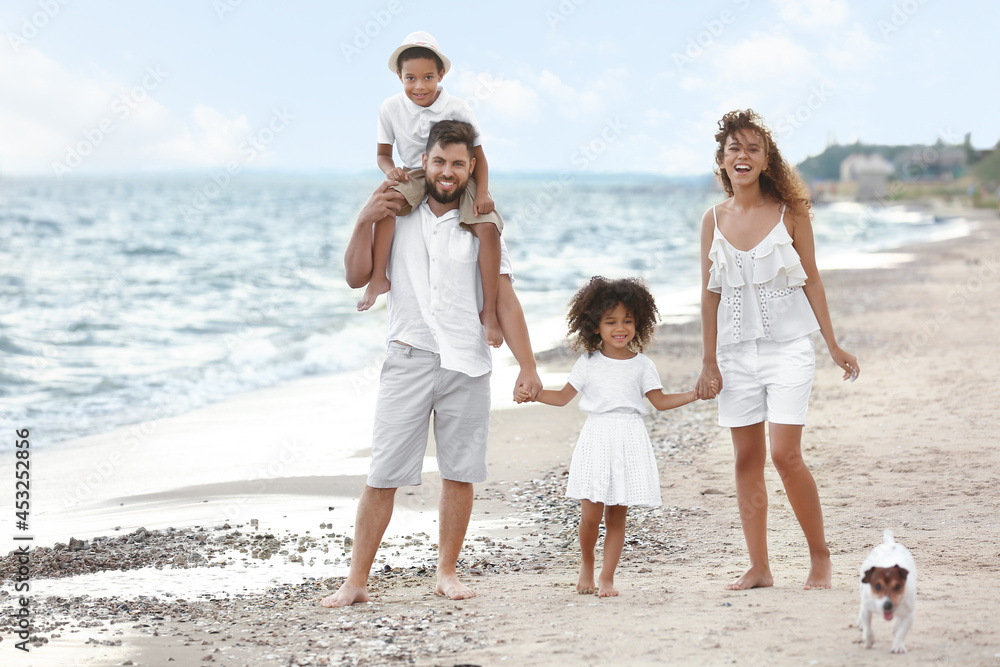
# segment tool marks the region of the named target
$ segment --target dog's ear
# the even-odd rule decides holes
[[[871,579],[871,576],[875,569],[876,568],[872,567],[867,570],[862,578],[861,583],[869,583]]]
[[[895,567],[903,580],[904,582],[906,579],[908,574],[908,570],[900,566],[896,565]]]

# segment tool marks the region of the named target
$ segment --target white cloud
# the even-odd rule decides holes
[[[824,52],[825,59],[838,71],[862,71],[866,73],[872,71],[874,62],[884,60],[889,47],[885,43],[873,41],[862,24],[855,23],[849,29],[838,35],[838,39],[831,42]]]
[[[768,81],[785,83],[803,75],[811,75],[815,70],[814,56],[811,51],[783,34],[765,33],[754,31],[749,38],[735,44],[720,43],[708,55],[716,71],[715,81],[720,77],[734,83],[739,83]]]
[[[674,119],[674,115],[668,111],[652,108],[645,111],[645,120],[647,124],[654,127],[661,126],[666,124]]]
[[[834,28],[844,24],[850,16],[850,8],[846,0],[774,0],[781,19],[793,27],[810,30]]]
[[[564,82],[555,74],[547,70],[542,70],[537,79],[537,84],[541,94],[555,101],[563,115],[570,118],[575,118],[583,114],[598,111],[603,107],[601,95],[593,89],[580,92]]]
[[[484,109],[494,110],[508,118],[519,120],[537,121],[540,116],[539,94],[528,85],[517,79],[509,79],[486,72],[478,73],[459,71],[452,74],[450,92],[459,96],[466,100],[478,114]]]
[[[251,130],[245,117],[230,119],[203,104],[196,106],[189,119],[179,119],[155,98],[157,87],[171,85],[170,75],[155,64],[136,70],[130,82],[102,80],[73,73],[35,49],[23,46],[16,52],[6,52],[0,60],[0,163],[6,173],[62,174],[71,171],[119,171],[214,166],[237,157],[237,147]]]

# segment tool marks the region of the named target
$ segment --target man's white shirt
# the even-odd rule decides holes
[[[411,214],[397,218],[388,269],[389,280],[387,341],[395,341],[440,354],[442,367],[476,377],[492,371],[492,357],[479,317],[482,301],[481,281],[478,264],[479,239],[459,225],[459,213],[456,208],[436,217],[425,199]],[[501,238],[501,275],[512,273],[506,247]]]

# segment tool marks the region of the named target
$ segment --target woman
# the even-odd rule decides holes
[[[701,235],[703,366],[696,388],[699,398],[712,398],[712,380],[719,382],[719,423],[730,428],[735,452],[736,488],[741,521],[750,557],[750,570],[726,587],[735,590],[774,585],[768,562],[766,534],[767,494],[764,479],[766,448],[764,421],[769,423],[771,456],[808,543],[811,563],[805,589],[831,588],[831,567],[816,484],[801,456],[801,436],[815,369],[815,355],[810,333],[819,330],[835,363],[845,371],[844,379],[855,379],[860,371],[856,359],[837,345],[820,276],[817,270],[807,187],[792,166],[785,162],[761,118],[751,110],[730,112],[721,119],[717,134],[716,173],[730,198],[704,213]]]

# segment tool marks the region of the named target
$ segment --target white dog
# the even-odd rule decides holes
[[[874,548],[861,566],[860,609],[858,624],[862,631],[865,648],[871,648],[874,642],[871,620],[874,613],[881,613],[887,621],[895,619],[892,653],[906,653],[905,639],[914,621],[916,598],[917,573],[913,557],[904,546],[896,542],[890,530],[885,530],[883,543]]]

